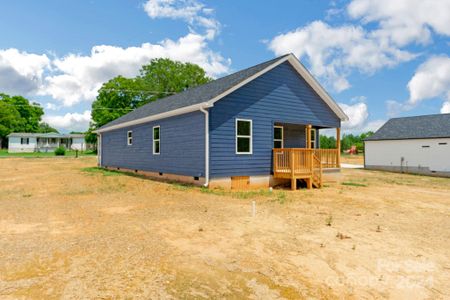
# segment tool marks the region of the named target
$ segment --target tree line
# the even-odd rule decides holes
[[[47,133],[52,132],[59,132],[41,120],[44,113],[43,108],[37,103],[31,102],[27,99],[21,96],[11,96],[6,94],[0,93],[0,148],[7,147],[7,141],[6,137],[13,132]]]
[[[372,130],[368,132],[359,134],[359,135],[348,134],[344,134],[341,139],[341,147],[342,151],[349,150],[352,146],[356,146],[358,152],[364,152],[364,139],[365,139],[373,134]],[[331,136],[320,135],[320,147],[324,149],[331,149],[336,148],[336,137]]]

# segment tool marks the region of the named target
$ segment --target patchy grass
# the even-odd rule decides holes
[[[82,171],[87,173],[94,174],[100,174],[106,176],[116,176],[127,175],[128,173],[112,170],[110,170],[98,167],[85,167],[87,168],[83,168]]]
[[[31,158],[45,158],[54,157],[56,156],[54,152],[43,152],[21,153],[8,153],[8,149],[0,149],[0,158],[16,157]],[[82,152],[78,151],[78,156],[94,156],[97,154],[93,151],[86,151]],[[66,151],[64,156],[67,157],[75,157],[76,155],[76,151],[69,150],[67,151]]]
[[[352,182],[348,181],[349,182],[342,182],[342,185],[349,186],[362,187],[366,187],[369,185],[365,184],[356,182]]]

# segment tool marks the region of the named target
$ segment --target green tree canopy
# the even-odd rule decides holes
[[[12,132],[29,132],[33,133],[40,132],[41,128],[40,124],[42,115],[44,114],[43,108],[37,103],[32,103],[27,99],[21,96],[11,96],[0,93],[0,145],[3,145],[6,136]]]
[[[151,60],[149,64],[142,67],[138,76],[134,78],[127,78],[120,76],[114,78],[104,84],[99,91],[97,98],[92,105],[92,121],[90,131],[100,127],[113,120],[147,103],[182,91],[189,88],[209,82],[211,78],[207,77],[205,71],[197,65],[189,63],[185,63],[160,58]]]
[[[41,122],[39,125],[39,129],[38,132],[41,133],[58,133],[58,130],[57,130],[49,125],[49,124],[45,122]]]
[[[372,131],[368,131],[370,132],[362,133],[359,135],[348,134],[344,134],[341,139],[341,149],[343,150],[347,150],[351,148],[352,146],[356,146],[359,151],[364,151],[364,139],[374,134],[373,133]],[[336,141],[335,137],[331,136],[320,135],[320,147],[324,149],[331,149],[336,148]]]

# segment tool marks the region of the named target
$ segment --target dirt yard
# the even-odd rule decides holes
[[[225,298],[240,299],[363,298],[448,299],[450,292],[450,179],[445,179],[359,170],[343,170],[342,182],[328,184],[320,190],[240,192],[214,191],[154,181],[95,169],[95,158],[0,158],[0,299],[30,298],[41,299],[63,298],[67,299],[90,298],[113,299]],[[256,200],[256,217],[251,216],[251,203]]]

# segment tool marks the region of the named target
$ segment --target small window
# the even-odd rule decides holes
[[[132,145],[133,138],[132,135],[132,131],[128,131],[127,134],[127,145]]]
[[[236,119],[236,154],[252,154],[252,120]]]
[[[429,148],[431,146],[427,145],[423,145],[422,148]]]
[[[153,129],[153,155],[160,154],[160,126],[154,126]]]
[[[437,143],[440,145],[447,145],[447,142],[439,142],[441,143]]]
[[[283,126],[274,126],[274,143],[273,148],[283,148],[284,146],[284,145],[283,138],[284,140],[283,133]]]
[[[317,133],[315,128],[312,128],[311,131],[311,147],[312,149],[316,148],[316,141]]]
[[[23,145],[24,144],[28,145],[29,143],[29,138],[21,138],[21,144]]]

